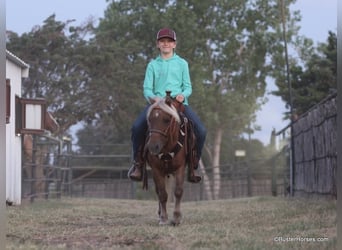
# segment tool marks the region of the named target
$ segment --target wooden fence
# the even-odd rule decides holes
[[[293,125],[294,154],[293,179],[293,186],[294,194],[311,195],[309,194],[327,195],[336,197],[336,180],[337,158],[337,94],[333,94],[325,99],[300,117]]]

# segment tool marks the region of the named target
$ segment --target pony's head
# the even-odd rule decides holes
[[[150,153],[155,155],[159,154],[163,150],[168,150],[169,148],[174,146],[178,139],[179,128],[181,120],[178,112],[175,107],[164,98],[159,100],[151,105],[147,113],[147,117],[149,137],[146,146]]]

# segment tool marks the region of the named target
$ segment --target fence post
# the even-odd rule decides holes
[[[68,175],[69,175],[68,179],[69,193],[70,197],[74,196],[73,195],[73,189],[72,185],[73,179],[73,173],[72,164],[70,164],[69,167],[69,171]]]
[[[252,195],[251,179],[251,174],[249,161],[246,162],[247,172],[247,194],[250,198]]]
[[[277,196],[277,174],[275,161],[276,157],[273,157],[272,160],[272,167],[271,176],[272,174],[271,181],[272,181],[271,188],[272,196]]]
[[[33,202],[36,194],[36,189],[35,185],[36,179],[36,149],[37,145],[36,140],[36,135],[32,135],[32,160],[31,177],[32,175],[31,184],[31,189],[30,202]]]
[[[73,144],[69,143],[67,145],[67,168],[69,169],[68,174],[68,182],[67,188],[68,186],[68,192],[71,198],[73,194],[72,184],[73,174],[72,164],[70,164],[70,162],[72,159],[72,154],[71,156],[72,150],[71,145]]]
[[[136,185],[137,187],[136,183],[137,182],[131,181],[131,199],[135,199],[136,197]]]
[[[204,200],[204,181],[203,179],[200,183],[200,201]]]
[[[232,166],[231,177],[232,193],[232,198],[235,198],[236,194],[235,189],[235,171],[237,162],[235,161],[234,165],[233,163]]]
[[[61,198],[62,188],[61,189],[63,179],[62,181],[61,163],[61,159],[62,149],[63,145],[61,140],[60,143],[58,145],[57,163],[58,169],[57,167],[57,172],[56,193],[56,197],[60,199]]]

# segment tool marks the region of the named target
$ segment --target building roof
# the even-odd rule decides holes
[[[21,68],[21,76],[25,78],[27,78],[29,75],[29,65],[9,51],[7,49],[6,51],[6,59],[7,59],[16,65]]]
[[[6,51],[6,58],[8,59],[22,68],[29,68],[29,65],[22,60],[18,57],[14,55],[14,54],[7,50]]]

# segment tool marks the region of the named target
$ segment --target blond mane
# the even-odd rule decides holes
[[[157,101],[150,106],[147,113],[147,119],[150,115],[150,114],[154,108],[158,107],[175,118],[175,120],[179,123],[181,122],[180,117],[177,110],[176,109],[173,105],[169,106],[169,105],[165,103],[165,99],[164,98]]]

